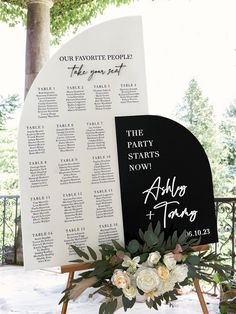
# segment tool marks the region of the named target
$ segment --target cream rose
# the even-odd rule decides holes
[[[136,297],[137,292],[137,288],[133,286],[128,286],[130,287],[123,288],[123,292],[126,298],[129,298],[127,299],[131,300]]]
[[[163,258],[163,261],[166,266],[169,270],[172,270],[176,265],[176,261],[174,257],[174,255],[171,251],[170,253],[165,254]]]
[[[161,257],[160,253],[157,251],[155,252],[153,252],[149,254],[147,261],[148,266],[151,266],[152,267],[158,263]]]
[[[176,267],[172,270],[170,274],[171,276],[171,280],[175,282],[180,282],[184,281],[187,276],[188,272],[188,268],[186,264],[181,264],[183,265],[176,265]]]
[[[167,267],[163,265],[164,266],[160,266],[157,268],[157,272],[159,276],[162,280],[166,280],[169,279],[170,275],[170,273]]]
[[[111,279],[112,284],[116,286],[117,288],[121,288],[123,289],[129,286],[130,284],[130,278],[127,273],[121,270],[117,269],[118,270],[115,270]]]
[[[159,295],[161,295],[169,291],[172,291],[174,288],[175,284],[176,283],[171,280],[165,280],[167,281],[162,280],[160,283],[158,291]]]
[[[159,284],[160,280],[155,269],[151,268],[142,268],[137,271],[136,282],[137,287],[144,292],[148,292],[156,290]]]

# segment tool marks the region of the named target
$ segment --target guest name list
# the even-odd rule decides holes
[[[146,86],[141,21],[139,17],[129,17],[115,20],[101,24],[82,33],[63,47],[48,63],[37,77],[28,95],[24,106],[20,125],[18,142],[23,233],[24,261],[26,270],[65,264],[76,257],[71,245],[76,245],[83,249],[88,245],[95,248],[102,243],[108,243],[113,239],[124,242],[115,129],[115,116],[147,114]]]

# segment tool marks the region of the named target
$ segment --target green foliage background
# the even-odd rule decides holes
[[[220,125],[220,129],[223,136],[223,139],[224,149],[227,153],[226,165],[227,164],[228,165],[227,178],[226,182],[227,186],[227,190],[229,195],[236,195],[236,100],[234,100],[229,106],[226,111]]]
[[[58,0],[54,0],[53,5],[50,11],[51,17],[51,34],[54,40],[54,41],[58,42],[61,37],[69,30],[76,32],[80,26],[85,24],[98,15],[103,13],[106,8],[110,5],[118,6],[124,4],[128,4],[134,1],[130,0]],[[4,22],[13,27],[17,24],[21,23],[26,24],[27,4],[27,0],[7,0],[3,1],[0,1],[0,21]]]
[[[0,144],[1,142],[0,151],[0,195],[12,195],[19,194],[18,187],[18,169],[17,160],[16,141],[17,129],[10,129],[8,130],[0,130]]]
[[[224,135],[221,131],[217,123],[214,114],[213,107],[209,102],[208,98],[204,96],[196,80],[192,79],[189,84],[182,102],[177,107],[177,111],[176,116],[180,123],[181,123],[195,135],[204,148],[207,154],[211,167],[214,186],[214,193],[215,197],[222,197],[231,195],[229,184],[230,184],[230,180],[227,175],[228,169],[228,157],[229,155],[228,146],[224,145]]]

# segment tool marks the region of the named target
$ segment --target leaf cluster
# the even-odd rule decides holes
[[[54,0],[53,5],[50,12],[51,18],[51,33],[53,37],[54,41],[58,43],[60,39],[67,31],[71,30],[74,32],[76,32],[80,26],[84,25],[90,22],[92,18],[96,17],[98,14],[102,14],[106,8],[110,5],[118,6],[124,4],[128,4],[132,2],[132,0],[101,0],[97,1],[93,0]],[[4,1],[0,1],[0,20],[6,23],[12,27],[20,23],[26,24],[27,4],[27,0],[6,0]]]
[[[220,302],[220,313],[223,314],[231,313],[235,313],[236,309],[236,297],[233,298],[228,300],[224,300]]]
[[[151,223],[146,231],[139,230],[140,240],[136,239],[132,240],[125,246],[120,245],[117,241],[112,241],[112,244],[102,244],[99,249],[100,257],[91,247],[87,247],[86,252],[75,246],[71,246],[80,258],[71,262],[83,262],[92,261],[91,265],[91,269],[80,274],[79,278],[74,280],[71,287],[64,291],[65,294],[61,301],[65,300],[68,296],[69,291],[73,288],[75,284],[86,278],[96,277],[98,282],[92,287],[99,288],[93,293],[100,293],[106,296],[106,301],[100,306],[99,314],[113,314],[117,308],[118,300],[120,297],[125,311],[130,308],[132,308],[136,301],[136,298],[129,299],[124,295],[122,290],[113,285],[111,281],[111,277],[116,269],[126,270],[122,265],[124,255],[128,256],[132,259],[138,255],[140,258],[140,264],[146,262],[150,253],[158,251],[162,256],[169,252],[172,252],[176,247],[178,243],[181,246],[183,259],[181,263],[187,264],[189,270],[187,279],[179,284],[183,285],[188,284],[190,278],[197,278],[212,282],[215,280],[213,273],[214,270],[222,278],[226,278],[231,269],[227,266],[221,264],[223,259],[217,254],[210,252],[193,253],[192,247],[198,245],[201,239],[195,239],[189,238],[185,230],[179,235],[176,231],[171,235],[166,238],[162,229],[159,221],[154,228]],[[158,309],[164,300],[167,303],[176,299],[175,290],[165,292],[164,294],[146,301],[146,305],[150,308]],[[138,289],[141,295],[145,293]],[[180,287],[177,283],[175,287]]]
[[[207,282],[212,283],[212,282],[217,283],[221,281],[227,280],[231,277],[232,267],[224,263],[226,259],[221,257],[220,255],[213,252],[204,251],[199,253],[196,255],[190,255],[185,261],[187,265],[189,270],[188,277],[201,279]]]
[[[222,135],[216,121],[212,105],[207,97],[205,97],[198,83],[194,78],[189,83],[189,84],[184,96],[182,103],[178,104],[176,112],[176,117],[179,121],[182,124],[196,137],[203,147],[208,156],[212,171],[214,187],[214,194],[220,196],[224,195],[226,188],[226,176],[227,170],[225,162],[227,158],[227,150],[221,147],[224,146]]]
[[[5,124],[8,119],[11,118],[16,109],[19,108],[20,104],[19,96],[16,94],[14,94],[4,98],[1,95],[0,98],[0,130],[4,129]]]

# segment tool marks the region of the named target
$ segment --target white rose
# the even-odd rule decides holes
[[[143,269],[139,269],[136,274],[137,275],[136,280],[136,284],[138,288],[144,292],[147,292],[156,290],[159,284],[160,280],[155,269],[151,268],[141,268]]]
[[[169,279],[170,273],[167,267],[163,265],[164,266],[160,266],[157,268],[157,272],[159,276],[162,280],[166,280],[165,281]]]
[[[174,255],[171,251],[170,253],[165,254],[163,258],[163,261],[166,266],[169,270],[172,270],[176,265],[176,261],[174,257]]]
[[[158,263],[161,257],[160,253],[158,251],[150,253],[148,258],[147,260],[148,266],[151,266],[152,267]]]
[[[172,270],[170,274],[171,278],[172,281],[176,282],[180,282],[184,281],[187,276],[188,272],[188,268],[186,264],[181,264],[183,265],[176,265],[176,267]]]
[[[117,288],[121,288],[123,289],[129,286],[130,284],[130,278],[126,272],[116,269],[118,270],[115,270],[111,279],[112,284],[116,286]]]
[[[161,281],[159,287],[158,291],[159,295],[161,295],[169,291],[172,291],[174,288],[175,284],[176,283],[171,280],[169,280],[163,281],[165,280]]]
[[[126,298],[129,298],[127,299],[131,300],[136,297],[137,292],[137,288],[134,286],[129,286],[131,287],[127,287],[123,289],[123,292]]]

